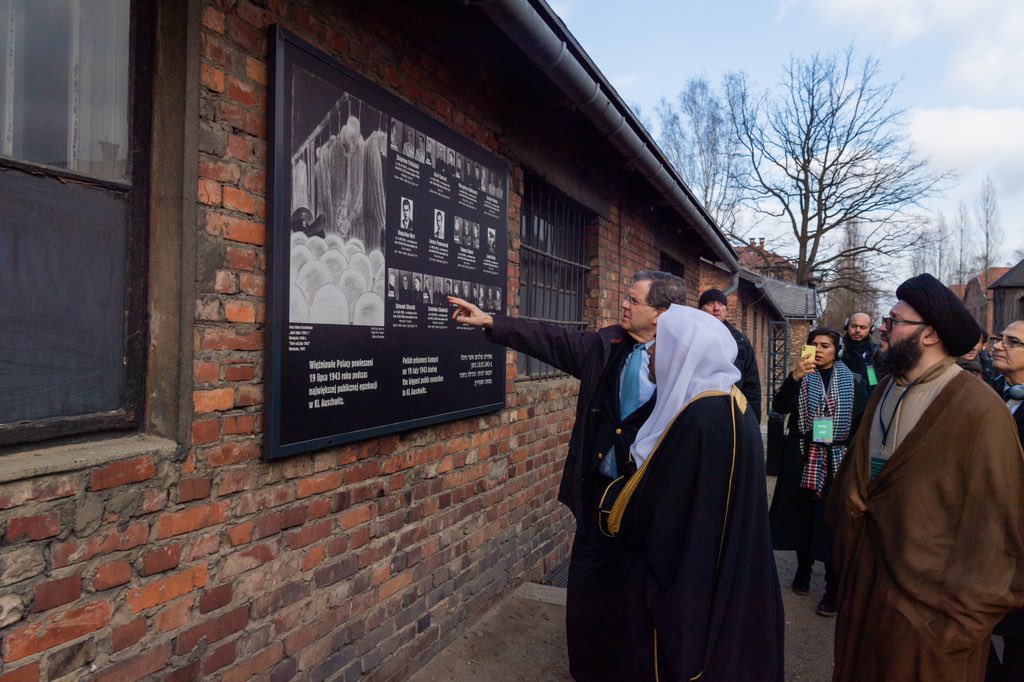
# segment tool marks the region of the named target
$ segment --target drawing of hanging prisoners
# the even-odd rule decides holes
[[[289,322],[300,323],[384,326],[385,185],[383,175],[387,141],[388,116],[345,92],[292,156],[291,278]]]

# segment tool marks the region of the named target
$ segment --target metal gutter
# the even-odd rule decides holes
[[[473,0],[496,26],[505,33],[564,94],[567,98],[623,156],[631,166],[655,188],[676,211],[691,221],[731,273],[737,273],[740,269],[736,254],[718,229],[711,217],[692,194],[650,135],[592,62],[561,21],[543,0]]]

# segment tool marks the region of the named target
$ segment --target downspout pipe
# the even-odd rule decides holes
[[[738,270],[733,273],[728,288],[721,292],[726,296],[730,295],[737,290],[740,278],[740,274]]]
[[[495,25],[499,27],[564,94],[572,105],[594,124],[595,128],[620,152],[634,169],[647,179],[676,211],[690,219],[730,272],[737,273],[741,267],[729,247],[713,227],[710,218],[671,168],[637,132],[633,127],[634,115],[607,95],[600,82],[594,79],[562,38],[549,25],[528,0],[473,0]],[[732,291],[738,286],[738,274],[733,275]]]

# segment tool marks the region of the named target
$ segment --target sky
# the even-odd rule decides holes
[[[790,58],[839,51],[852,43],[858,55],[879,59],[882,82],[899,82],[894,104],[906,110],[904,130],[918,152],[936,171],[952,171],[957,175],[941,197],[930,201],[925,208],[932,213],[943,211],[951,221],[961,199],[973,210],[985,176],[990,176],[996,186],[1004,243],[1000,264],[1014,264],[1013,251],[1024,248],[1024,2],[1017,0],[716,0],[710,3],[674,0],[548,0],[555,11],[625,101],[638,106],[646,119],[655,120],[655,104],[662,98],[673,99],[690,77],[702,75],[717,86],[726,72],[743,71],[759,90],[777,85]]]

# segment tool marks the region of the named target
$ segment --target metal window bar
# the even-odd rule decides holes
[[[767,399],[770,407],[773,398],[778,389],[782,384],[788,373],[788,358],[790,342],[789,326],[787,321],[771,321],[767,363]]]
[[[528,180],[526,184],[521,229],[520,317],[563,326],[570,329],[582,329],[585,325],[583,311],[586,273],[590,269],[583,263],[585,251],[585,230],[590,218],[585,209],[540,181]],[[558,373],[552,366],[520,353],[518,363],[520,377],[533,379],[550,377]]]

